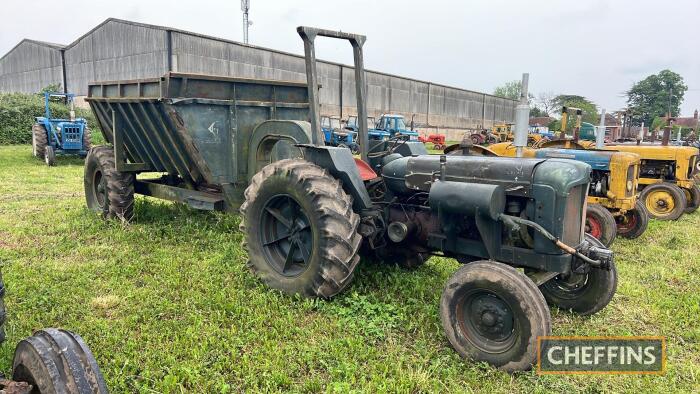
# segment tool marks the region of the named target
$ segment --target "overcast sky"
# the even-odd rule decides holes
[[[303,46],[294,29],[301,24],[365,34],[367,38],[365,58],[366,68],[490,93],[503,82],[520,78],[523,72],[530,72],[530,91],[584,95],[609,111],[625,106],[624,92],[636,81],[666,68],[682,74],[689,88],[681,112],[689,116],[700,104],[700,0],[585,0],[577,2],[554,0],[251,0],[250,19],[254,22],[250,34],[252,44],[302,54]],[[24,38],[68,44],[108,17],[114,17],[187,30],[234,40],[242,40],[240,0],[169,1],[165,0],[76,0],[66,1],[2,0],[0,22],[0,56]],[[352,64],[350,47],[331,41],[318,44],[317,57]]]

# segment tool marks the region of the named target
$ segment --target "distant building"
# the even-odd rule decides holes
[[[549,133],[549,124],[557,119],[550,117],[533,117],[529,119],[529,133]]]

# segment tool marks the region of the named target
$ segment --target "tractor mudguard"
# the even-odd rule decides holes
[[[302,153],[296,145],[311,143],[311,137],[312,133],[310,123],[301,121],[285,120],[269,120],[263,122],[256,126],[251,135],[248,153],[248,182],[259,171],[270,162],[289,158],[302,158]]]

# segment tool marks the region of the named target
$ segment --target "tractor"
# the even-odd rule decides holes
[[[75,94],[67,93],[58,93],[44,92],[45,117],[35,117],[35,123],[32,128],[32,150],[35,157],[43,159],[48,166],[55,166],[57,155],[77,155],[85,158],[91,146],[90,133],[86,120],[82,118],[75,118],[74,103]],[[63,98],[70,107],[70,119],[52,118],[50,103],[52,97]]]
[[[617,235],[630,239],[637,238],[646,231],[649,215],[645,206],[637,197],[639,179],[640,159],[638,155],[630,153],[580,149],[571,150],[551,148],[534,149],[524,148],[523,157],[548,158],[565,158],[584,162],[592,166],[591,185],[588,191],[588,203],[585,226],[586,232],[598,239],[606,246],[610,246]],[[516,157],[516,149],[513,143],[505,142],[486,147],[472,146],[469,152],[476,155]],[[462,150],[461,145],[452,145],[444,151],[449,154],[461,154]]]
[[[46,328],[37,331],[31,336],[20,341],[15,350],[12,365],[12,376],[8,379],[0,373],[0,393],[7,394],[54,394],[58,393],[73,394],[107,394],[106,382],[92,353],[87,345],[79,335],[67,330],[52,328]],[[0,273],[0,343],[4,342],[6,338],[4,328],[7,315],[4,300],[6,289]]]
[[[700,172],[698,157],[698,148],[687,146],[669,146],[670,130],[665,130],[664,135],[660,144],[646,143],[641,141],[633,142],[611,143],[605,145],[602,149],[609,151],[632,153],[639,155],[641,160],[639,185],[641,192],[640,199],[651,217],[660,220],[676,220],[684,213],[692,213],[700,207],[700,191],[694,177]],[[596,137],[590,133],[578,133],[581,129],[581,115],[578,109],[576,125],[572,137],[566,137],[566,128],[562,129],[559,138],[539,145],[538,147],[552,147],[572,149],[594,149],[596,144],[592,140]],[[567,109],[565,106],[562,112],[562,125],[566,124]]]
[[[374,129],[376,123],[374,117],[368,117],[367,120],[368,136],[369,140],[375,140],[388,141],[391,136],[389,132]],[[347,119],[345,128],[356,133],[360,132],[359,131],[359,127],[357,123],[357,115],[352,115]]]
[[[340,116],[321,116],[321,127],[324,134],[324,140],[327,145],[350,149],[353,154],[359,154],[359,146],[355,141],[355,137],[357,133],[346,128],[342,127]]]
[[[418,141],[424,144],[429,143],[433,143],[433,150],[444,150],[446,147],[446,142],[445,144],[446,139],[445,135],[439,134],[431,134],[426,137],[419,136]]]
[[[407,128],[404,117],[402,115],[390,114],[383,114],[377,122],[374,130],[387,132],[390,134],[390,138],[401,138],[413,141],[418,141],[419,136],[418,132]]]
[[[548,158],[515,159],[511,158],[429,155],[423,144],[403,138],[370,141],[366,122],[357,125],[361,157],[355,158],[349,150],[325,145],[320,123],[315,41],[319,36],[350,40],[354,54],[358,119],[367,119],[365,71],[363,65],[364,36],[301,26],[296,30],[304,41],[307,83],[231,78],[169,72],[161,78],[133,81],[94,83],[89,86],[87,100],[101,125],[109,145],[92,148],[86,160],[84,181],[87,206],[106,219],[134,220],[134,193],[180,202],[195,209],[239,212],[249,270],[265,284],[290,295],[330,298],[349,288],[361,258],[416,269],[433,256],[452,258],[463,264],[445,284],[439,307],[442,324],[449,343],[465,358],[487,362],[506,371],[528,370],[536,360],[537,338],[551,334],[550,305],[586,316],[600,311],[611,301],[618,282],[613,253],[596,239],[585,234],[583,225],[591,167],[582,162]]]

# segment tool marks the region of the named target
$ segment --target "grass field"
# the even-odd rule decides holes
[[[663,376],[538,376],[533,372],[508,375],[485,365],[462,360],[449,348],[438,318],[438,302],[444,282],[459,265],[452,260],[435,258],[414,273],[394,267],[362,264],[349,290],[331,301],[294,299],[263,287],[246,269],[237,216],[193,211],[183,206],[138,197],[135,222],[127,226],[103,222],[84,207],[81,159],[59,158],[57,167],[50,168],[30,156],[30,146],[0,147],[0,258],[7,287],[8,341],[0,349],[0,371],[9,372],[15,343],[41,327],[58,326],[76,331],[90,344],[112,392],[237,392],[241,391],[354,392],[700,392],[700,229],[700,213],[685,216],[676,222],[650,222],[649,229],[638,241],[617,240],[614,246],[620,277],[618,292],[608,308],[591,319],[552,309],[554,335],[663,335],[668,337],[668,372]]]

